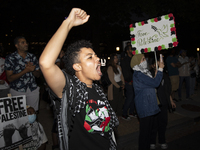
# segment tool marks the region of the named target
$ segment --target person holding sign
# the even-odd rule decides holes
[[[156,88],[157,92],[157,97],[159,101],[160,105],[159,103],[160,112],[159,113],[155,115],[155,119],[153,125],[153,127],[151,135],[151,142],[150,149],[156,149],[156,138],[158,133],[158,142],[161,147],[161,149],[167,149],[168,145],[166,143],[166,139],[165,134],[168,121],[168,108],[171,113],[176,107],[176,105],[172,99],[171,94],[171,84],[170,79],[167,73],[163,72],[163,77],[161,82],[160,85]],[[156,68],[155,59],[153,59],[152,64],[152,68],[150,71],[152,74],[154,77],[157,69]],[[159,65],[160,61],[157,61],[159,67]],[[162,55],[159,57],[162,58]]]
[[[12,96],[26,95],[26,99],[27,103],[25,104],[32,106],[37,111],[38,111],[39,99],[39,88],[36,83],[35,78],[36,77],[38,78],[40,75],[38,60],[37,60],[36,56],[28,52],[28,44],[25,38],[20,36],[15,38],[14,42],[16,49],[18,50],[13,53],[7,56],[5,60],[5,67],[7,78],[10,83],[10,92]]]
[[[162,79],[163,73],[164,64],[161,60],[159,64],[159,68],[156,72],[156,76],[154,77],[152,76],[150,72],[147,68],[147,62],[144,55],[142,54],[138,54],[133,56],[130,63],[131,67],[134,71],[133,76],[133,85],[135,93],[135,105],[136,109],[139,119],[140,123],[139,140],[139,150],[146,150],[150,149],[150,140],[154,119],[154,115],[161,111],[158,106],[158,105],[155,88],[158,87]]]
[[[87,22],[90,16],[85,11],[78,8],[73,8],[67,18],[63,22],[46,46],[39,60],[39,64],[47,83],[51,89],[50,94],[55,105],[58,106],[56,110],[57,113],[60,148],[64,150],[73,149],[101,150],[116,149],[115,140],[112,135],[113,128],[118,124],[118,120],[103,91],[98,85],[92,82],[96,80],[100,80],[102,74],[100,68],[100,60],[93,50],[90,42],[84,40],[78,41],[70,45],[67,50],[64,57],[66,72],[61,70],[55,63],[55,62],[70,31],[73,27],[81,25]]]
[[[25,123],[27,124],[21,126],[18,130],[20,135],[23,139],[27,136],[28,132],[27,128],[30,128],[31,130],[32,140],[29,142],[23,145],[23,149],[26,150],[44,150],[46,149],[46,145],[48,140],[46,136],[45,132],[42,125],[37,121],[36,120],[36,113],[33,107],[27,106],[28,107],[27,109],[28,119],[28,123]],[[14,150],[18,150],[18,147],[17,149]]]

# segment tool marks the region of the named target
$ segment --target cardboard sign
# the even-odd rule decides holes
[[[30,142],[32,139],[32,135],[29,126],[27,113],[26,106],[26,100],[25,95],[21,96],[18,96],[1,98],[0,101],[0,150],[8,150],[16,148],[20,145]]]
[[[174,18],[173,14],[167,14],[169,15],[164,15],[160,17],[153,18],[146,21],[139,22],[130,25],[131,43],[133,51],[133,55],[137,54],[150,52],[153,51],[158,51],[174,47],[178,45],[178,43],[176,35],[176,30],[175,25]]]

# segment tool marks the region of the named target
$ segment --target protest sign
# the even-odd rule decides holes
[[[178,45],[178,43],[176,35],[176,30],[175,25],[174,18],[173,14],[167,14],[169,15],[164,15],[159,17],[153,18],[146,21],[138,22],[130,25],[131,43],[133,51],[133,55],[137,54],[150,52],[153,51],[158,51],[174,47]]]
[[[27,113],[26,106],[26,99],[24,95],[22,96],[18,96],[1,98],[0,101],[0,150],[8,150],[16,148],[20,145],[30,142],[32,139],[30,128],[28,128],[29,126]]]

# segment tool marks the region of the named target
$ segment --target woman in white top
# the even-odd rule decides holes
[[[108,68],[107,70],[108,76],[112,84],[108,87],[108,99],[114,111],[115,111],[117,116],[121,116],[122,115],[123,99],[123,95],[124,85],[125,83],[121,68],[118,64],[118,59],[116,54],[112,54],[110,58],[109,65],[108,63]]]

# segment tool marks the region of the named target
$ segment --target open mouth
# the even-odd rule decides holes
[[[99,76],[103,75],[102,74],[101,70],[101,66],[100,63],[98,64],[96,69]]]

